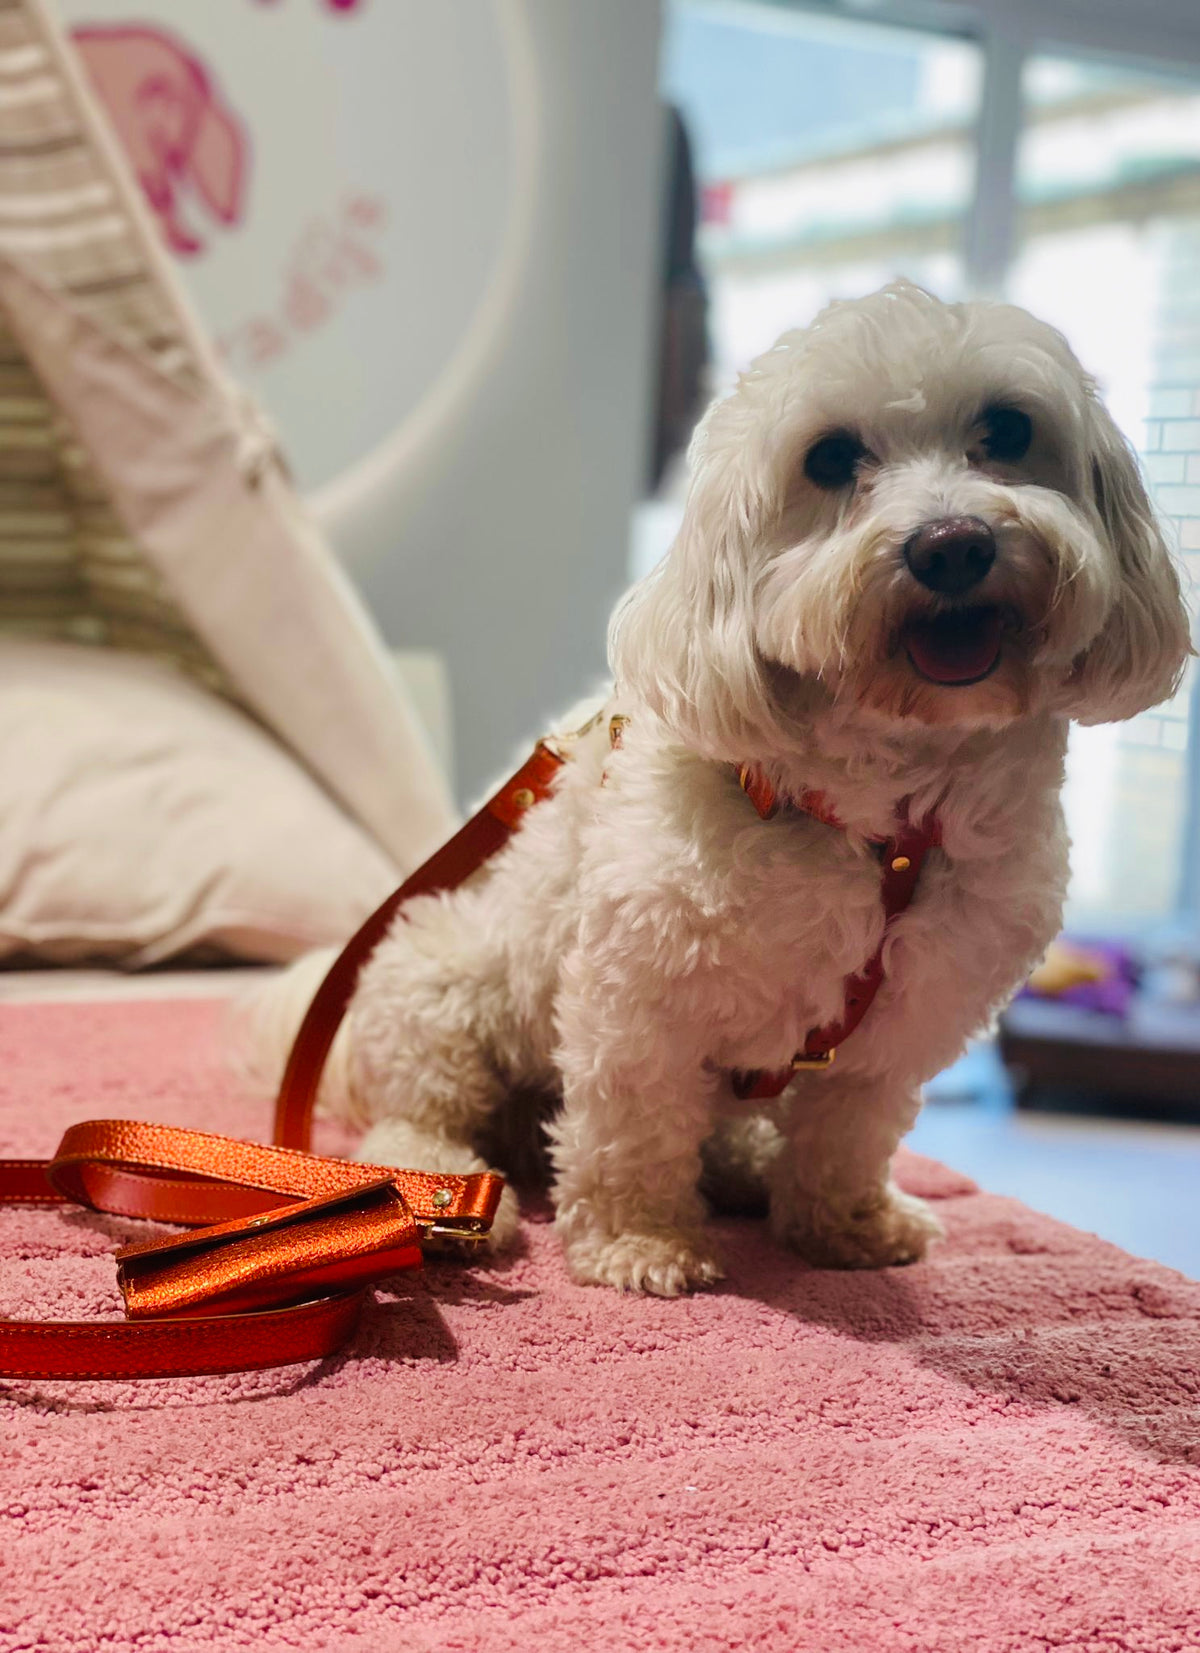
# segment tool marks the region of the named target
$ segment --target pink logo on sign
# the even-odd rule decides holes
[[[203,252],[205,242],[184,223],[180,206],[191,195],[213,219],[229,227],[241,221],[249,159],[249,137],[241,120],[224,100],[208,67],[173,35],[146,25],[85,26],[74,29],[73,38],[170,246],[177,254],[192,255]]]
[[[315,215],[303,227],[284,265],[278,305],[247,317],[217,340],[220,351],[238,373],[262,368],[290,353],[304,336],[325,327],[348,304],[355,290],[380,278],[385,270],[377,238],[386,216],[385,202],[375,196],[357,191],[345,198],[337,209]]]

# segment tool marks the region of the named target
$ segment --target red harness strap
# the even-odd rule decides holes
[[[755,1070],[732,1073],[733,1092],[740,1100],[767,1100],[779,1096],[798,1070],[829,1067],[839,1046],[861,1023],[885,978],[883,951],[893,920],[910,906],[928,850],[941,844],[940,822],[934,813],[915,823],[909,819],[907,799],[898,807],[896,829],[890,837],[869,840],[879,848],[881,864],[881,893],[886,923],[878,948],[860,971],[846,978],[844,1012],[839,1020],[811,1031],[788,1067],[778,1071]],[[753,767],[743,764],[738,779],[763,819],[771,819],[779,810],[780,802],[764,773]],[[840,831],[845,828],[821,792],[807,791],[791,802],[793,807]]]

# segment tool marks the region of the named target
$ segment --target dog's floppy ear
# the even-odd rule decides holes
[[[1078,663],[1071,683],[1077,721],[1093,724],[1126,719],[1172,696],[1191,650],[1188,620],[1175,561],[1165,544],[1132,451],[1097,396],[1091,400],[1091,476],[1095,507],[1116,559],[1119,582],[1106,623]]]
[[[770,715],[769,700],[753,639],[753,545],[769,503],[762,495],[771,471],[764,458],[756,468],[752,450],[740,443],[713,439],[712,424],[723,425],[729,409],[718,403],[697,433],[690,452],[693,480],[679,534],[663,561],[629,593],[615,614],[610,631],[610,661],[617,684],[649,705],[685,745],[710,757],[736,759],[750,750],[749,742]]]

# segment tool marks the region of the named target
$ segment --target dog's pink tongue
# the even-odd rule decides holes
[[[928,621],[911,623],[905,630],[904,642],[913,665],[926,679],[943,684],[958,684],[976,681],[988,675],[998,662],[1001,646],[1002,619],[998,609],[989,607],[948,613]]]

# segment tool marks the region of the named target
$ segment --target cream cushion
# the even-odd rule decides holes
[[[0,958],[71,962],[106,960],[136,968],[182,955],[284,961],[313,946],[342,941],[400,879],[394,865],[282,746],[256,723],[164,662],[107,649],[18,639],[0,639]]]

